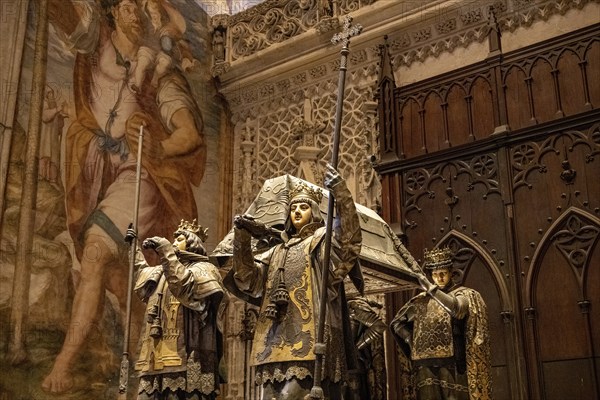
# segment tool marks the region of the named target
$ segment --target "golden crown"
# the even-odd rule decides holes
[[[204,228],[200,225],[197,224],[197,220],[195,219],[191,222],[185,221],[182,219],[177,229],[178,230],[185,230],[191,232],[195,234],[204,242],[208,237],[208,233],[207,235],[208,228]]]
[[[314,201],[318,204],[320,203],[323,196],[322,190],[318,188],[314,189],[305,183],[300,181],[290,192],[290,200],[306,199],[310,199]]]
[[[448,247],[442,247],[444,248],[439,248],[429,251],[425,248],[424,255],[424,267],[428,269],[432,269],[447,268],[452,266],[453,256],[452,250]]]

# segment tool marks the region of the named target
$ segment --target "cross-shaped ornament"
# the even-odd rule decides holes
[[[347,48],[351,37],[359,35],[363,29],[361,25],[357,24],[351,27],[352,17],[347,14],[344,19],[344,27],[343,31],[334,35],[331,40],[333,44],[338,44],[336,43],[342,42],[343,48]]]
[[[330,164],[333,168],[337,168],[338,162],[343,106],[344,100],[345,78],[350,38],[359,34],[362,30],[362,26],[358,24],[351,27],[352,18],[347,15],[344,20],[344,30],[340,33],[335,34],[332,39],[332,43],[335,44],[342,41],[341,58],[339,72],[338,93],[336,103],[336,108],[332,146],[332,159]],[[320,400],[324,400],[324,393],[321,386],[322,382],[322,372],[323,360],[327,350],[324,340],[324,333],[325,317],[327,309],[327,292],[329,272],[325,267],[321,283],[320,291],[321,293],[321,303],[319,307],[316,337],[316,342],[313,349],[316,356],[315,363],[315,369],[313,377],[313,386],[310,393],[304,399]],[[330,246],[331,242],[334,208],[334,197],[329,195],[328,214],[325,237],[325,253],[323,257],[323,265],[329,265],[330,259]],[[328,351],[334,351],[332,348]]]

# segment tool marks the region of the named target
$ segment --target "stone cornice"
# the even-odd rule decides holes
[[[423,6],[410,9],[404,2],[380,1],[352,12],[353,20],[363,26],[363,33],[352,41],[349,63],[349,78],[374,73],[378,60],[377,46],[382,43],[383,35],[388,35],[394,68],[402,66],[410,67],[414,62],[422,62],[429,58],[485,40],[489,29],[487,19],[490,8],[494,9],[501,31],[513,31],[519,27],[528,27],[535,21],[546,20],[552,15],[563,14],[572,9],[580,9],[595,0],[552,0],[535,3],[527,0],[513,0],[506,2],[474,2],[467,6],[464,2],[450,1],[412,2]],[[218,71],[222,92],[235,110],[250,108],[257,103],[263,103],[274,97],[289,96],[291,92],[317,85],[327,86],[334,83],[339,59],[339,47],[331,44],[330,39],[337,30],[321,33],[315,28],[282,42],[274,44],[250,56],[228,63]]]

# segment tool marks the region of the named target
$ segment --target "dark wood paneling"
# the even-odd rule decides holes
[[[553,68],[549,61],[544,57],[539,57],[533,61],[529,77],[525,78],[530,80],[533,103],[534,117],[537,123],[542,123],[554,119],[558,108],[557,100],[555,96],[555,92],[554,81],[552,72]]]
[[[447,244],[462,252],[465,283],[481,292],[488,305],[492,339],[495,399],[598,399],[600,332],[600,142],[600,24],[579,31],[434,78],[395,90],[396,103],[401,111],[397,159],[379,164],[384,189],[383,216],[392,224],[402,223],[408,242],[407,247],[418,260],[424,249]],[[406,294],[390,295],[389,318],[410,296]],[[401,396],[402,388],[396,385],[393,393]]]
[[[560,56],[558,60],[557,67],[558,83],[561,102],[561,110],[565,116],[570,116],[587,110],[585,95],[585,83],[582,76],[580,64],[582,62],[578,55],[572,50],[566,49]]]
[[[533,104],[530,98],[529,89],[526,79],[527,75],[519,66],[514,66],[509,68],[504,81],[505,87],[505,94],[507,102],[508,118],[508,122],[511,129],[515,130],[526,127],[535,122],[533,108]]]
[[[494,131],[494,103],[493,99],[492,86],[486,78],[482,77],[477,77],[471,89],[471,118],[473,122],[473,140],[480,139],[487,137]]]
[[[425,145],[423,135],[423,126],[421,118],[422,111],[420,106],[416,99],[411,98],[402,103],[401,110],[401,127],[400,131],[401,137],[399,141],[402,145],[401,149],[403,157],[408,158],[417,156],[425,153]]]
[[[600,40],[595,40],[590,42],[586,48],[585,57],[585,70],[587,81],[586,88],[589,89],[591,106],[596,108],[600,107],[600,84],[597,83],[600,82]]]
[[[447,95],[445,110],[446,110],[448,124],[448,141],[444,147],[455,146],[470,142],[474,138],[470,121],[471,117],[469,112],[467,103],[468,99],[467,93],[463,87],[457,84],[458,85],[452,85]]]
[[[442,107],[442,100],[438,93],[432,92],[429,93],[424,102],[423,109],[424,119],[425,147],[427,152],[434,152],[448,147],[448,143],[446,139],[445,130],[445,125]]]

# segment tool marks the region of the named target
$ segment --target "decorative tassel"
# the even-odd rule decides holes
[[[280,309],[288,305],[290,297],[284,280],[284,269],[279,267],[279,282],[276,290],[272,293],[271,297],[271,301],[275,303]]]
[[[273,302],[272,302],[268,304],[264,312],[265,316],[270,319],[276,319],[278,314],[277,305]]]

